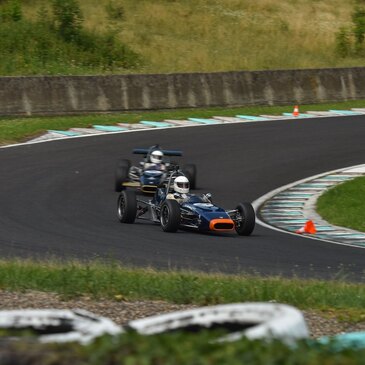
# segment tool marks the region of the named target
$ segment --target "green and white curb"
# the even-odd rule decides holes
[[[142,120],[138,123],[118,123],[115,125],[94,125],[89,128],[71,128],[68,130],[50,130],[43,135],[25,143],[35,143],[67,138],[76,138],[88,136],[103,135],[113,133],[119,133],[132,132],[149,129],[161,129],[181,127],[206,126],[221,124],[262,122],[293,119],[305,119],[321,117],[352,116],[365,114],[365,108],[355,108],[351,110],[310,111],[305,113],[301,113],[296,118],[290,113],[284,113],[281,115],[261,115],[257,116],[247,115],[236,115],[235,117],[217,116],[210,118],[200,118],[192,117],[185,120],[178,120],[168,119],[161,121]]]
[[[365,233],[342,227],[334,226],[327,222],[320,216],[316,212],[316,203],[319,196],[332,187],[336,185],[353,179],[361,176],[365,176],[365,165],[359,165],[328,172],[307,178],[279,188],[265,195],[254,202],[253,204],[258,216],[258,223],[266,227],[292,234],[302,227],[308,220],[312,220],[318,232],[314,235],[303,234],[303,236],[318,240],[361,248],[365,248]]]
[[[355,177],[365,175],[365,169],[362,164],[357,170],[349,168],[315,176],[278,189],[260,198],[253,203],[254,207],[258,214],[257,222],[270,228],[294,234],[296,230],[302,227],[306,221],[310,219],[314,221],[318,232],[315,236],[311,235],[309,238],[357,247],[365,248],[365,234],[341,227],[335,227],[326,222],[315,213],[315,203],[319,196],[327,189],[332,186]],[[296,118],[290,113],[285,113],[281,116],[275,115],[262,115],[258,116],[242,115],[236,115],[235,117],[217,116],[210,118],[188,118],[184,120],[175,120],[171,119],[160,121],[147,121],[143,120],[138,123],[118,123],[113,126],[95,125],[90,128],[71,128],[67,131],[57,130],[51,130],[44,135],[27,142],[0,147],[7,148],[27,144],[39,143],[68,138],[82,138],[100,135],[137,132],[146,130],[157,131],[164,129],[208,126],[220,124],[251,123],[285,120],[306,119],[310,118],[363,115],[365,114],[365,108],[355,108],[351,110],[336,110],[302,113]]]

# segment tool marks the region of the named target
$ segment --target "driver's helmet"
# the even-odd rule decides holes
[[[188,194],[189,192],[189,180],[184,176],[179,176],[175,178],[173,186],[175,192],[183,194]]]
[[[158,150],[156,150],[152,152],[150,156],[150,161],[153,163],[157,163],[155,164],[162,163],[163,157],[163,152]]]

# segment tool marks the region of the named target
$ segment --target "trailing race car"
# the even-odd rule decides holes
[[[238,235],[247,236],[251,234],[255,226],[255,213],[251,203],[240,203],[234,210],[225,210],[213,204],[211,198],[211,194],[207,194],[197,195],[189,193],[189,181],[181,172],[175,171],[170,176],[166,186],[158,188],[154,196],[150,201],[146,201],[137,197],[134,191],[128,190],[122,191],[118,199],[118,208],[117,212],[118,218],[122,223],[133,223],[137,218],[142,219],[149,220],[156,223],[160,223],[164,232],[175,232],[180,228],[189,228],[204,232],[214,231],[219,232],[225,232],[236,231]]]
[[[138,148],[133,150],[133,154],[140,154],[144,155],[144,159],[140,162],[139,166],[132,166],[130,160],[124,159],[119,160],[117,166],[115,176],[115,191],[120,192],[128,187],[133,188],[143,193],[151,194],[155,193],[157,187],[167,181],[172,171],[176,170],[177,166],[177,163],[169,160],[165,157],[175,157],[182,156],[182,151],[174,150],[164,150],[160,149],[159,145],[154,145],[147,149],[145,148]],[[191,188],[195,190],[196,184],[196,166],[193,164],[187,164],[182,167],[182,170],[189,179],[191,183]]]

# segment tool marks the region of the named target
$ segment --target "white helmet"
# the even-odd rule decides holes
[[[175,191],[176,192],[184,194],[188,194],[189,192],[189,180],[184,176],[177,176],[179,177],[175,178],[173,187]]]
[[[162,163],[163,155],[162,151],[156,150],[152,152],[150,156],[150,159],[152,163]]]

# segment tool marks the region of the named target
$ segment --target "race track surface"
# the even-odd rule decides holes
[[[215,203],[231,210],[240,201],[252,201],[278,187],[300,179],[330,170],[365,163],[365,116],[343,117],[261,122],[159,130],[63,140],[39,144],[0,149],[0,256],[5,257],[47,257],[88,259],[103,258],[116,260],[126,264],[163,269],[180,268],[211,272],[239,273],[244,272],[330,279],[338,275],[345,275],[348,280],[364,281],[365,250],[332,244],[277,232],[257,225],[252,237],[240,237],[233,234],[215,235],[181,231],[177,233],[164,233],[159,226],[145,222],[130,225],[120,224],[116,217],[116,203],[118,194],[113,191],[115,163],[119,157],[137,159],[130,151],[136,147],[146,147],[159,142],[164,148],[183,149],[185,156],[183,161],[197,163],[199,192],[211,192]]]

